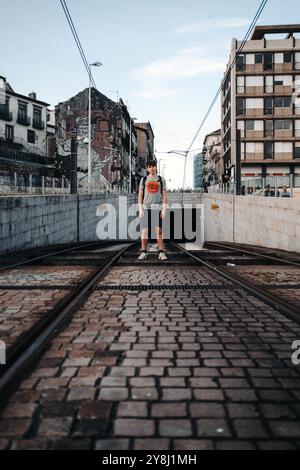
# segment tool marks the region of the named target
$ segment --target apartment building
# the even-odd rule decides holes
[[[256,27],[250,40],[246,42],[241,53],[237,57],[236,63],[230,71],[230,66],[240,47],[242,42],[233,38],[230,59],[222,84],[222,120],[221,135],[222,145],[221,152],[225,171],[229,172],[234,180],[237,146],[237,130],[241,130],[241,163],[242,181],[255,178],[267,184],[273,184],[275,176],[279,186],[285,184],[292,184],[296,187],[300,187],[300,101],[297,97],[297,88],[300,89],[300,39],[296,39],[296,33],[300,33],[300,25],[281,25],[277,26],[260,26]]]
[[[129,173],[131,167],[132,179],[132,189],[136,189],[141,176],[139,172],[140,168],[137,161],[137,136],[133,120],[128,111],[127,107],[121,99],[116,103],[94,88],[91,89],[91,153],[92,183],[100,183],[105,189],[128,190],[129,184]],[[88,147],[88,109],[89,91],[87,87],[75,96],[55,106],[56,137],[57,145],[57,158],[63,158],[65,153],[64,148],[68,143],[72,134],[77,133],[77,143],[78,181],[87,183]],[[131,166],[130,163],[130,149],[131,151]]]
[[[218,184],[222,182],[223,167],[223,163],[221,159],[221,130],[219,129],[206,135],[203,143],[202,156],[203,154],[203,166],[202,170],[203,180],[203,187],[206,188],[211,185]]]
[[[148,161],[155,159],[154,152],[154,133],[151,125],[149,121],[147,122],[140,122],[135,123],[135,128],[137,136],[137,145],[138,155],[139,161],[142,167],[145,168]]]
[[[5,190],[13,186],[41,186],[43,178],[46,177],[45,184],[47,184],[47,177],[52,178],[56,176],[54,161],[49,157],[47,145],[47,111],[48,103],[37,99],[36,93],[32,92],[27,96],[16,92],[4,76],[0,76],[0,191]]]

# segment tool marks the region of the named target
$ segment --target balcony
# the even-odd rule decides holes
[[[9,112],[9,109],[7,105],[3,105],[5,106],[0,106],[0,119],[7,121],[12,121],[12,114],[13,113]]]
[[[18,115],[17,119],[17,123],[25,126],[29,126],[30,124],[30,118],[28,116],[22,115]]]
[[[33,119],[32,127],[36,129],[42,130],[45,129],[45,122],[39,119]]]

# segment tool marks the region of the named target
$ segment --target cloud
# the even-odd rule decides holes
[[[131,73],[132,76],[138,79],[147,80],[155,80],[166,81],[181,78],[187,78],[210,72],[223,71],[227,65],[223,62],[217,62],[211,59],[206,58],[199,56],[199,48],[193,47],[181,51],[177,54],[166,58],[151,62],[137,69],[134,69]]]
[[[213,29],[213,30],[224,29],[236,28],[246,26],[252,22],[246,18],[208,18],[197,22],[193,22],[182,25],[176,28],[173,33],[177,34],[181,34],[198,32],[207,31]]]
[[[146,87],[140,90],[133,92],[134,95],[139,96],[145,98],[153,98],[151,99],[160,98],[167,98],[178,94],[180,92],[177,90],[172,90],[171,88],[159,86],[154,87],[148,86],[150,87]]]

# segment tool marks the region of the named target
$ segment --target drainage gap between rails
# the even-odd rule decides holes
[[[194,284],[196,285],[186,284],[181,284],[179,285],[98,285],[94,290],[103,291],[110,291],[110,290],[114,291],[118,290],[141,291],[151,291],[156,290],[161,291],[165,291],[196,290],[202,290],[206,291],[215,290],[227,290],[229,289],[233,291],[238,291],[242,288],[235,288],[232,284],[212,285]]]

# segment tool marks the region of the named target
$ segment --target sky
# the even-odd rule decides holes
[[[243,38],[260,4],[261,0],[250,0],[246,2],[215,0],[66,0],[88,61],[101,61],[104,66],[94,69],[93,74],[98,90],[115,100],[118,94],[129,107],[131,115],[142,122],[150,120],[155,134],[155,147],[158,159],[165,159],[163,173],[170,188],[182,187],[184,162],[183,157],[161,153],[173,150],[187,150],[221,82],[229,56],[232,37]],[[5,76],[16,92],[26,95],[35,90],[38,98],[54,106],[59,102],[64,101],[88,86],[88,77],[65,17],[59,0],[0,0],[0,75]],[[258,24],[300,23],[299,4],[297,0],[269,0]],[[220,104],[217,102],[192,149],[200,149],[206,134],[220,128]],[[186,186],[193,186],[192,162],[194,157],[192,152],[188,158]]]

